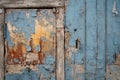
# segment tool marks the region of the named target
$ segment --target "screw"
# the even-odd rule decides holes
[[[58,14],[59,12],[59,10],[55,8],[53,8],[53,13],[54,13]]]

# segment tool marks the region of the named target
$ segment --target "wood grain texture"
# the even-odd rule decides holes
[[[0,80],[4,80],[4,9],[0,9],[2,10],[2,13],[0,13]]]
[[[96,66],[96,62],[97,48],[97,32],[96,19],[97,21],[96,14],[96,1],[98,0],[86,0],[86,66],[85,64],[86,68],[86,80],[95,80]]]
[[[46,7],[59,7],[64,6],[64,1],[62,0],[61,1],[55,0],[44,0],[46,1],[42,0],[28,0],[30,1],[26,0],[1,0],[0,3],[0,8],[33,8],[31,7],[35,8]]]
[[[58,8],[56,9],[60,12],[57,14],[57,29],[56,33],[57,39],[57,57],[56,55],[57,60],[57,64],[56,67],[57,65],[56,72],[56,76],[57,80],[64,80],[64,24],[63,26],[64,19],[63,21],[64,15],[64,8]]]
[[[66,9],[65,20],[66,24],[65,22],[65,79],[68,80],[84,80],[85,78],[85,62],[84,64],[85,58],[85,0],[69,0],[67,3]]]
[[[116,0],[116,8],[119,13],[119,15],[115,16],[116,15],[112,14],[112,11],[114,0],[109,0],[109,1],[107,0],[106,3],[106,25],[107,23],[106,28],[106,37],[107,35],[106,39],[107,43],[106,45],[106,49],[107,53],[105,54],[107,54],[106,58],[107,58],[106,72],[107,76],[106,74],[106,80],[120,80],[120,0]]]
[[[97,25],[96,24],[97,28],[97,55],[96,59],[97,57],[96,62],[97,62],[96,67],[97,67],[96,70],[96,80],[105,80],[105,75],[104,77],[105,73],[105,68],[106,64],[105,66],[106,62],[105,64],[106,60],[106,59],[105,55],[106,57],[105,48],[106,50],[105,45],[105,0],[97,0],[97,8],[96,9],[97,13],[96,11],[97,19],[97,23],[96,21]]]
[[[57,19],[56,24],[57,26],[55,27],[60,28],[64,28],[64,8],[63,7],[61,8],[56,8],[56,17]]]

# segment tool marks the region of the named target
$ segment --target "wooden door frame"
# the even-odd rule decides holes
[[[4,13],[5,15],[5,9],[26,9],[30,8],[28,9],[45,8],[54,8],[56,9],[52,11],[55,11],[56,15],[56,20],[57,18],[56,25],[56,37],[57,39],[56,42],[57,40],[56,45],[57,45],[56,48],[57,46],[56,55],[57,53],[56,58],[56,79],[59,80],[64,80],[64,7],[65,3],[64,0],[58,1],[48,2],[50,1],[41,1],[43,2],[39,1],[34,3],[32,2],[36,0],[31,0],[28,2],[27,0],[21,1],[14,1],[8,0],[4,0],[0,2],[0,80],[5,80],[5,74],[4,72],[5,68],[4,61],[5,55],[4,57],[5,52],[4,45],[4,29],[5,17]],[[27,2],[24,2],[25,1]]]

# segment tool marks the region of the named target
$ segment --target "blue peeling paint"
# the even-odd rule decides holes
[[[6,74],[5,80],[39,80],[39,75],[35,72],[31,70],[27,69],[26,68],[23,72],[22,70],[22,73],[18,73],[10,74]]]
[[[30,70],[32,69],[27,68],[24,70],[23,70],[21,74],[19,73],[20,74],[15,73],[17,74],[6,74],[6,79],[4,80],[39,80],[41,74],[42,75],[44,76],[44,79],[55,80],[55,76],[54,76],[51,74],[55,72],[55,66],[54,68],[55,65],[54,64],[55,60],[52,56],[48,55],[45,59],[45,63],[41,65],[37,65],[38,69],[38,71],[37,72]]]
[[[30,51],[31,49],[32,48],[28,45],[25,46],[27,51]]]
[[[84,54],[81,54],[79,50],[75,55],[75,63],[78,64],[83,64],[84,62]]]
[[[45,60],[44,58],[44,63],[48,65],[51,65],[55,63],[55,58],[54,57],[50,55],[46,55]]]
[[[84,79],[85,75],[84,77],[85,74],[84,73],[82,74],[83,73],[80,74],[76,72],[75,73],[75,68],[72,66],[78,65],[82,65],[82,64],[84,65],[85,48],[85,0],[69,0],[68,3],[67,8],[66,6],[65,19],[65,27],[68,32],[69,32],[70,36],[69,43],[68,42],[68,47],[76,47],[76,40],[79,39],[80,39],[80,43],[79,47],[81,47],[76,50],[78,51],[72,51],[70,55],[71,55],[71,57],[70,61],[65,60],[65,76],[66,74],[65,79],[68,80],[73,80]],[[69,62],[69,64],[67,63]],[[66,48],[67,50],[67,47]],[[78,77],[79,76],[81,77]]]
[[[35,9],[33,10],[26,10],[27,11],[22,10],[17,10],[11,11],[11,12],[6,14],[6,23],[9,22],[11,23],[11,25],[16,27],[17,29],[18,30],[14,32],[21,34],[19,33],[23,33],[21,32],[25,33],[25,36],[26,40],[30,40],[29,39],[32,33],[34,33],[35,30],[34,25],[35,27],[35,22],[36,10]],[[28,11],[29,14],[30,12],[29,18],[27,18],[26,13]]]
[[[46,55],[45,59],[44,60],[44,64],[42,65],[38,65],[39,72],[43,74],[45,77],[45,78],[49,78],[51,80],[55,80],[55,76],[50,75],[55,72],[55,67],[54,62],[55,64],[55,59],[50,55]]]
[[[119,20],[120,22],[120,17],[119,19],[120,15],[116,16],[114,16],[111,12],[113,4],[113,0],[109,0],[108,2],[107,0],[107,23],[106,21],[107,25],[107,54],[108,52],[107,56],[108,54],[107,59],[109,65],[110,63],[110,65],[115,62],[115,58],[113,57],[115,54],[119,54],[120,52],[120,28],[119,24],[120,26]],[[120,4],[119,6],[120,1],[119,0],[115,0],[117,1],[117,10],[120,11]]]
[[[40,46],[38,44],[35,48],[36,51],[40,51]]]

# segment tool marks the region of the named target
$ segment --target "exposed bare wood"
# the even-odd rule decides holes
[[[3,1],[4,0],[0,1],[0,8],[34,8],[47,7],[59,7],[64,6],[64,1],[43,1],[39,0],[41,1],[35,0],[26,1],[28,0],[17,1],[5,0]]]
[[[64,29],[57,29],[57,65],[56,72],[57,80],[64,80]]]
[[[4,80],[4,33],[3,35],[4,31],[3,33],[4,27],[4,9],[0,9],[0,80]]]
[[[57,80],[64,80],[64,26],[63,24],[64,20],[63,22],[64,15],[63,11],[64,13],[64,9],[62,8],[57,8],[58,12],[58,15],[56,12],[57,16],[57,65],[56,72]]]

